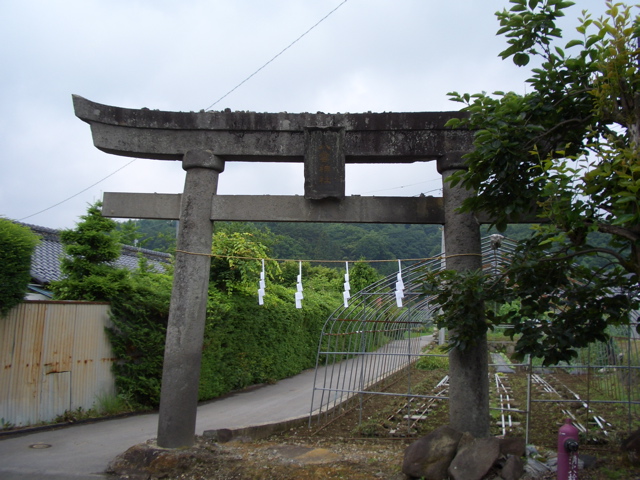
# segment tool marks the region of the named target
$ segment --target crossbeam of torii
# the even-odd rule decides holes
[[[443,179],[463,168],[462,156],[472,148],[473,133],[466,130],[453,130],[445,127],[446,120],[463,115],[457,112],[330,114],[308,114],[233,112],[169,112],[145,109],[127,109],[98,104],[73,95],[75,114],[90,125],[95,147],[115,155],[162,160],[180,160],[187,173],[183,195],[119,193],[105,193],[103,211],[104,216],[124,218],[179,219],[176,260],[164,360],[158,430],[158,446],[173,448],[192,445],[194,441],[198,386],[205,314],[213,227],[214,220],[360,223],[444,224],[448,269],[471,270],[481,268],[479,222],[473,215],[456,213],[456,209],[471,192],[443,181],[443,198],[425,197],[345,197],[345,163],[406,163],[435,160]],[[487,341],[465,352],[452,351],[450,355],[450,422],[453,427],[481,437],[489,434]],[[227,161],[264,162],[304,162],[305,196],[216,196],[218,177]]]

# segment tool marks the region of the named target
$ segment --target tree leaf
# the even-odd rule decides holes
[[[584,42],[581,40],[575,39],[570,41],[566,44],[565,48],[568,49],[575,46],[584,46]]]
[[[524,53],[518,53],[514,55],[513,60],[514,63],[519,66],[525,66],[529,63],[530,59],[529,55],[528,55]]]

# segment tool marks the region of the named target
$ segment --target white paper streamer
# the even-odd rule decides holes
[[[297,290],[295,294],[295,305],[297,309],[301,309],[302,307],[303,292],[302,281],[302,263],[300,260],[299,265],[299,273],[297,277]]]
[[[398,260],[398,266],[399,270],[397,274],[396,290],[395,293],[397,307],[402,307],[403,305],[402,299],[404,298],[404,284],[402,278],[401,260]]]
[[[346,268],[346,272],[344,278],[345,279],[344,286],[343,298],[344,304],[344,308],[348,308],[348,300],[351,298],[350,293],[350,288],[349,269],[348,262],[345,262]]]
[[[258,295],[259,305],[264,305],[263,296],[264,298],[265,292],[265,268],[264,259],[262,259],[262,270],[260,274],[260,279],[259,284]]]

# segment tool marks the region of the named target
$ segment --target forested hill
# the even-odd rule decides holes
[[[391,225],[369,224],[326,224],[304,223],[244,223],[218,222],[215,231],[237,232],[250,232],[260,241],[269,247],[272,258],[298,260],[353,260],[366,259],[370,260],[427,258],[438,255],[441,251],[441,227],[436,225]],[[175,247],[176,221],[139,220],[122,222],[118,227],[124,236],[123,243],[136,243],[143,248],[170,252]],[[387,270],[378,266],[382,271]]]
[[[439,226],[431,225],[391,225],[369,224],[318,224],[296,223],[271,223],[267,224],[256,224],[257,228],[267,229],[279,238],[271,248],[276,258],[298,258],[318,260],[346,260],[371,259],[424,258],[438,255],[441,250],[441,230]]]
[[[333,224],[301,223],[251,223],[217,222],[215,231],[236,232],[248,232],[255,236],[257,240],[269,247],[272,258],[296,260],[381,260],[430,258],[441,254],[441,225]],[[175,239],[177,228],[177,221],[139,220],[119,223],[119,230],[124,234],[123,243],[133,244],[135,240],[139,246],[150,249],[171,252],[175,247]],[[392,263],[372,264],[383,273],[390,273],[398,267]],[[527,230],[527,225],[509,227],[508,237],[517,238],[521,230]]]

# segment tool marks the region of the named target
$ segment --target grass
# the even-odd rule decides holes
[[[505,334],[505,328],[495,328],[497,329],[487,331],[487,340],[491,342],[503,341],[506,342],[517,341],[519,336],[514,336],[512,341],[511,337]]]
[[[0,430],[8,430],[13,429],[15,425],[13,423],[6,421],[5,420],[3,416],[1,419],[0,417]]]
[[[121,394],[117,395],[109,394],[101,394],[96,396],[93,408],[86,410],[81,407],[74,410],[67,410],[62,414],[57,416],[51,423],[72,423],[84,420],[106,417],[137,411],[127,397]]]
[[[47,421],[39,422],[35,424],[22,426],[17,428],[52,425],[63,423],[73,423],[85,420],[113,416],[121,414],[143,411],[135,406],[128,397],[122,394],[115,395],[110,394],[97,395],[93,407],[85,410],[82,406],[74,410],[65,410],[62,414],[58,415],[51,421]],[[0,418],[0,431],[9,430],[13,430],[17,427],[12,423],[7,421],[4,418]]]
[[[104,394],[96,396],[96,410],[102,415],[110,416],[125,413],[129,413],[135,410],[129,398],[123,394],[114,395]]]
[[[427,354],[419,358],[416,363],[416,368],[423,370],[432,370],[441,369],[448,370],[449,364],[448,356],[445,350],[444,346],[437,346],[432,349],[430,347],[426,347],[422,352]]]

